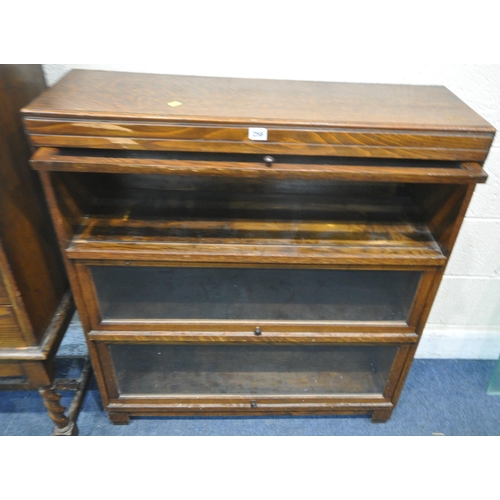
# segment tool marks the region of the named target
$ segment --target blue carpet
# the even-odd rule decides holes
[[[495,361],[473,360],[437,360],[415,359],[399,402],[390,420],[383,424],[373,424],[368,416],[343,417],[220,417],[134,417],[128,426],[115,426],[110,423],[102,407],[95,380],[90,380],[78,421],[81,436],[235,436],[421,436],[442,435],[495,436],[500,435],[500,396],[487,395],[486,391],[495,366]],[[38,436],[51,435],[53,428],[37,391],[0,391],[0,436]],[[64,393],[63,403],[69,404],[71,393]]]

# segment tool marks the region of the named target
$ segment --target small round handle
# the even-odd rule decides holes
[[[261,328],[258,326],[257,326],[254,331],[255,335],[261,335],[262,333]]]
[[[267,155],[263,157],[263,159],[266,164],[267,167],[271,167],[273,162],[275,161],[274,157]]]
[[[250,404],[252,408],[256,408],[257,406],[257,402],[254,400],[250,402],[252,403]]]

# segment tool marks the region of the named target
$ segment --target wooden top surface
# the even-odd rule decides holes
[[[399,85],[342,83],[179,76],[85,70],[72,70],[69,74],[23,109],[24,115],[33,117],[175,122],[229,124],[282,125],[316,127],[454,131],[495,132],[491,125],[444,87]],[[176,106],[168,105],[174,101],[182,103]]]

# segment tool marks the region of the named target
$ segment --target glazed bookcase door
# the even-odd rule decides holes
[[[416,318],[423,303],[422,297],[431,283],[436,270],[398,270],[388,269],[366,270],[283,267],[202,266],[142,265],[132,262],[117,265],[112,262],[98,263],[88,262],[76,265],[88,309],[92,312],[92,325],[95,330],[187,330],[192,329],[222,331],[239,329],[252,332],[258,327],[266,333],[277,331],[324,330],[346,330],[346,325],[368,331],[381,329],[405,332],[414,330]]]
[[[126,343],[98,344],[98,350],[101,361],[106,367],[107,390],[110,407],[140,414],[146,404],[174,413],[193,412],[204,410],[221,413],[233,411],[246,414],[265,412],[298,413],[313,409],[326,412],[342,408],[352,411],[360,411],[368,405],[391,408],[391,399],[399,380],[400,372],[411,350],[410,345],[350,345],[332,344],[325,346],[310,344],[275,344],[269,345],[233,344],[194,344],[189,342],[180,344],[161,343],[135,344]]]

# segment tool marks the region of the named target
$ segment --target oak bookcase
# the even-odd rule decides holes
[[[192,77],[74,70],[22,110],[25,127],[35,151],[30,163],[40,174],[88,344],[102,399],[112,423],[125,424],[134,415],[250,415],[369,414],[374,422],[387,420],[396,404],[476,183],[487,180],[482,167],[494,136],[495,129],[444,87],[354,84]]]

